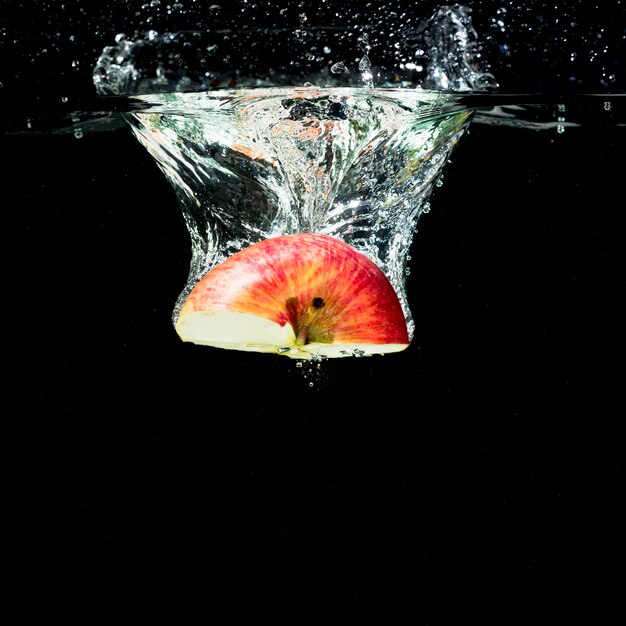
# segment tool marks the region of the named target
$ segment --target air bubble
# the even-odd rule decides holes
[[[340,62],[338,62],[333,65],[332,65],[330,69],[331,73],[336,74],[350,74],[350,71],[345,64],[346,63]]]

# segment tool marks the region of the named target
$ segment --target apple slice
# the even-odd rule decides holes
[[[395,290],[384,273],[369,257],[337,238],[316,233],[300,233],[270,238],[254,244],[236,253],[207,273],[193,288],[182,306],[175,323],[176,330],[183,341],[220,348],[281,354],[294,358],[365,356],[401,351],[408,347],[409,341],[405,316]]]

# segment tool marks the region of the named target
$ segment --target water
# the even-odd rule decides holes
[[[547,98],[521,94],[460,93],[402,88],[313,87],[270,87],[93,98],[83,109],[73,109],[79,102],[59,102],[53,116],[15,120],[8,132],[27,134],[62,134],[79,139],[86,134],[129,129],[155,160],[175,191],[190,236],[189,275],[172,308],[173,323],[190,290],[204,274],[232,254],[257,241],[280,234],[315,231],[339,237],[372,258],[388,276],[404,309],[410,339],[415,335],[415,324],[407,286],[411,250],[421,215],[430,210],[430,197],[435,186],[443,184],[443,175],[457,145],[472,124],[557,135],[582,127],[619,129],[626,122],[622,95],[584,94]]]
[[[25,623],[46,623],[54,613],[80,625],[96,614],[107,624],[126,619],[193,623],[220,613],[280,624],[338,616],[348,623],[463,623],[471,613],[485,623],[611,623],[623,612],[624,564],[624,422],[616,408],[623,404],[624,237],[623,176],[626,113],[624,107],[623,16],[616,15],[618,2],[472,2],[479,50],[499,88],[491,91],[430,85],[444,100],[443,115],[474,112],[431,191],[428,214],[421,211],[407,260],[406,290],[416,329],[408,350],[382,358],[295,362],[260,354],[213,350],[181,342],[171,325],[171,311],[189,276],[192,243],[174,187],[133,132],[134,116],[162,115],[162,90],[98,95],[90,75],[105,46],[114,45],[117,33],[212,27],[216,12],[230,13],[247,29],[262,9],[273,10],[271,23],[304,30],[327,16],[333,0],[291,3],[270,1],[93,2],[40,0],[18,12],[0,11],[0,144],[4,156],[0,176],[3,269],[3,398],[8,409],[3,420],[11,547],[8,596]],[[349,11],[345,2],[334,2],[335,22],[369,26],[368,46],[352,37],[349,55],[324,42],[295,43],[289,54],[277,55],[287,72],[291,60],[329,68],[320,81],[304,69],[298,86],[367,91],[359,66],[366,51],[375,89],[387,89],[376,75],[383,48],[395,51],[396,38],[378,34],[383,17],[403,28],[415,25],[427,1],[381,2]],[[429,46],[420,46],[429,54],[409,57],[420,82],[431,68]],[[152,80],[174,79],[174,97],[191,93],[164,64],[165,75],[151,71]],[[240,68],[250,67],[262,46],[256,45]],[[290,85],[237,85],[233,88],[272,89]],[[226,42],[218,40],[213,56],[222,60]],[[349,73],[333,74],[330,67],[341,62]],[[191,122],[202,128],[201,116],[194,111]],[[209,90],[231,90],[227,81]]]

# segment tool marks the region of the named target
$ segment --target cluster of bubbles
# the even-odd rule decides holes
[[[312,389],[317,386],[323,381],[323,376],[322,363],[328,360],[323,355],[312,354],[310,360],[298,360],[294,363],[296,368],[301,374],[308,387]]]

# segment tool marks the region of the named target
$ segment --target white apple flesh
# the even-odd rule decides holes
[[[362,356],[398,352],[408,347],[409,341],[405,316],[395,290],[384,273],[369,257],[337,238],[315,233],[300,233],[269,238],[239,251],[210,271],[194,286],[184,303],[175,322],[176,331],[183,341],[219,348],[280,354],[294,358]]]

